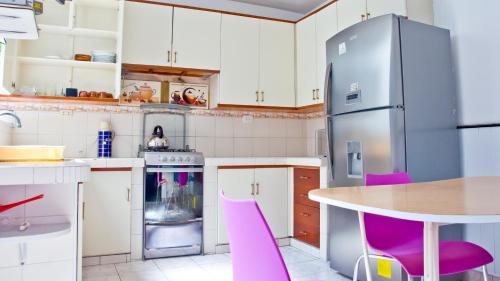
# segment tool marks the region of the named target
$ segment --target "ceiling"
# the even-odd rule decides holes
[[[305,14],[311,11],[326,1],[327,0],[231,0],[231,1],[247,3],[257,5],[270,7],[279,9],[298,13]]]

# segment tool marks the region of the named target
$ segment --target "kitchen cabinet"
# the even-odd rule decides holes
[[[294,238],[318,248],[320,247],[320,214],[319,203],[312,201],[308,198],[309,191],[320,187],[320,172],[318,168],[294,168],[294,226]]]
[[[221,28],[221,65],[219,103],[226,104],[253,105],[257,105],[259,99],[258,95],[259,63],[259,20],[254,18],[236,16],[223,14]]]
[[[276,106],[295,107],[295,101],[294,94],[295,92],[295,63],[294,59],[295,53],[293,46],[295,41],[294,26],[288,23],[266,20],[260,20],[260,52],[259,56],[260,60],[259,77],[260,105],[269,106]]]
[[[205,69],[212,70],[216,70],[220,69],[220,35],[221,13],[203,11],[199,10],[180,8],[174,8],[173,25],[172,50],[173,54],[172,61],[172,66],[176,67]]]
[[[297,87],[296,104],[298,107],[323,103],[323,92],[326,64],[326,41],[337,33],[337,4],[335,3],[326,8],[296,24],[296,31],[297,39],[296,43],[297,55]]]
[[[125,9],[125,17],[123,43],[123,63],[147,65],[168,66],[186,68],[216,70],[220,69],[220,25],[221,13],[159,5],[126,1]]]
[[[119,254],[130,253],[131,213],[131,202],[130,202],[132,178],[131,171],[93,171],[90,176],[90,180],[84,187],[83,239],[83,256],[97,256]]]
[[[223,14],[221,29],[221,64],[220,85],[219,104],[272,106],[285,107],[293,107],[295,103],[294,97],[295,81],[294,58],[295,54],[294,47],[294,29],[293,24],[289,23],[229,15]]]
[[[433,24],[433,13],[432,0],[340,0],[337,2],[338,8],[338,26],[340,31],[358,22],[374,17],[392,13],[398,15],[407,16],[409,19],[429,24]]]
[[[137,2],[125,1],[125,16],[123,31],[123,53],[122,62],[130,64],[156,65],[161,66],[171,66],[172,44],[172,28],[173,8],[169,6],[146,4]]]
[[[218,171],[218,192],[224,191],[225,196],[232,199],[255,199],[257,202],[273,233],[276,238],[283,238],[288,236],[288,172],[287,168],[258,168],[256,169],[222,169]],[[218,244],[228,244],[227,233],[221,203],[219,197],[218,204]]]

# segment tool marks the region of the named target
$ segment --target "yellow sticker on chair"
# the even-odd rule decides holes
[[[392,276],[391,271],[391,263],[389,260],[383,259],[378,259],[377,262],[377,273],[378,275],[387,279],[391,279]]]

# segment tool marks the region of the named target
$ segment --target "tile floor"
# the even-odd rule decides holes
[[[230,254],[220,254],[218,255],[212,255],[163,259],[106,265],[88,266],[83,268],[83,281],[197,281],[201,280],[206,281],[232,281],[232,271]],[[348,279],[339,275],[334,271],[330,269],[326,263],[315,257],[292,247],[282,247],[281,250],[291,276],[293,281],[302,281],[314,279],[328,281],[348,281]]]

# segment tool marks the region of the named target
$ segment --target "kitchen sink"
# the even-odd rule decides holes
[[[53,146],[31,145],[16,145],[14,146],[0,146],[0,162],[22,162],[45,161],[64,161],[64,146]]]

